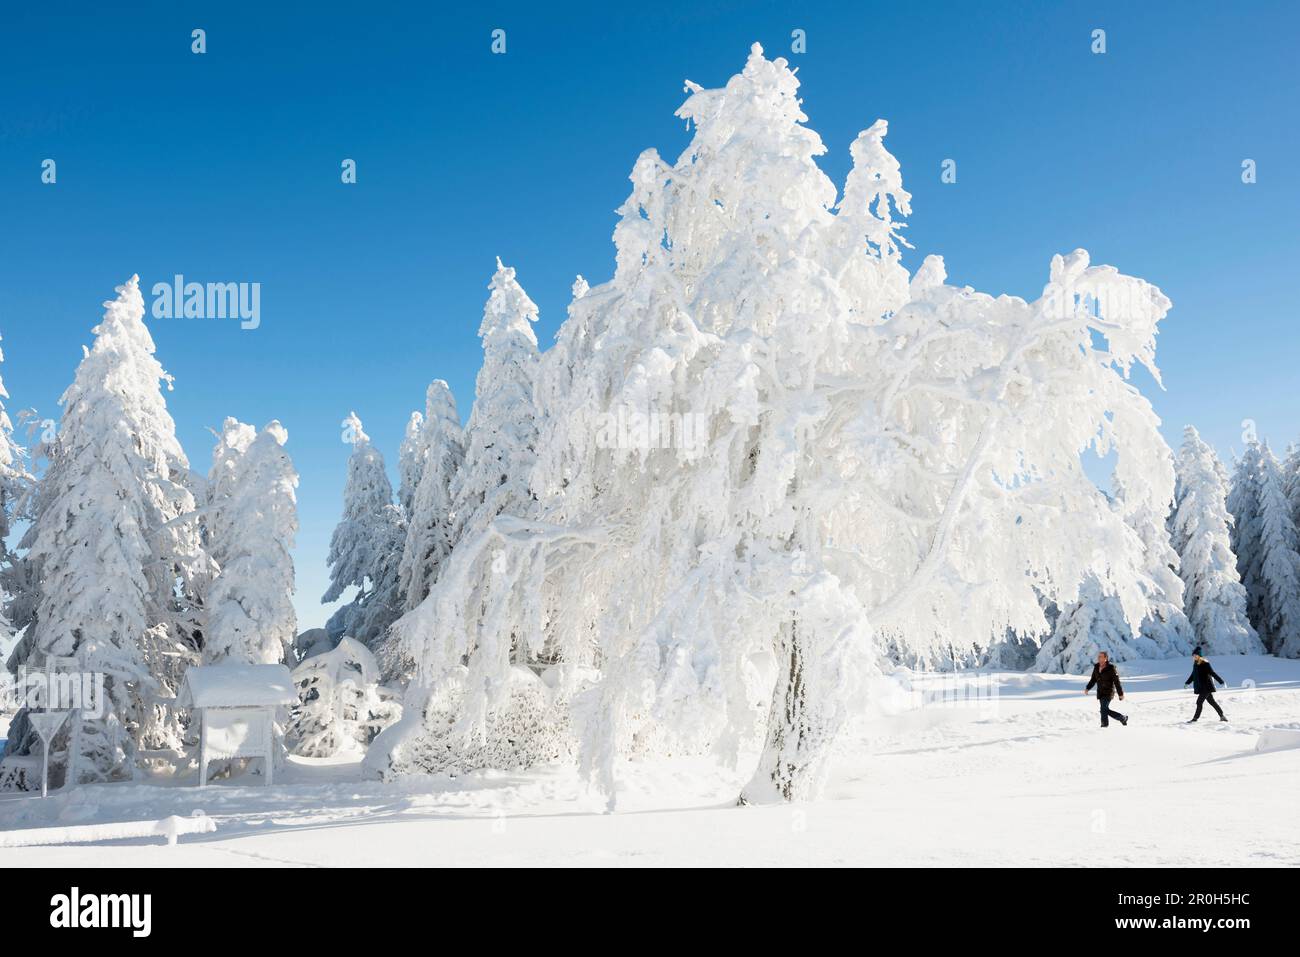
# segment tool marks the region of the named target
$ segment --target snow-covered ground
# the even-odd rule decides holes
[[[675,759],[624,765],[619,809],[610,815],[568,768],[429,779],[391,786],[360,779],[355,761],[295,760],[271,788],[218,783],[201,792],[188,784],[92,786],[50,797],[0,794],[0,830],[155,819],[202,809],[218,823],[217,833],[184,837],[171,849],[156,839],[0,850],[5,866],[144,865],[216,866],[285,865],[1157,865],[1254,866],[1300,865],[1300,749],[1255,753],[1256,739],[1263,728],[1300,728],[1300,662],[1261,657],[1220,657],[1214,663],[1230,685],[1219,697],[1231,721],[1222,725],[1208,708],[1200,724],[1187,725],[1195,698],[1181,687],[1189,669],[1184,661],[1125,662],[1127,727],[1098,728],[1096,698],[1080,694],[1083,678],[1002,672],[989,676],[999,691],[992,709],[935,706],[866,722],[844,742],[823,801],[791,807],[732,807],[744,775],[703,759]]]

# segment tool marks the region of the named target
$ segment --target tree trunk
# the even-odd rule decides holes
[[[819,708],[819,682],[806,659],[809,636],[802,635],[799,621],[796,616],[781,626],[777,647],[778,673],[768,719],[765,747],[754,775],[741,793],[738,804],[768,804],[808,800],[816,796],[821,784],[826,758],[833,735]]]

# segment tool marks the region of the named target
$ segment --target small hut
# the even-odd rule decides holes
[[[197,712],[201,723],[200,787],[206,786],[208,762],[215,760],[261,757],[265,760],[265,783],[272,784],[275,744],[275,718],[278,707],[294,704],[299,700],[287,666],[276,664],[223,663],[214,665],[192,667],[187,670],[178,698],[179,705]]]

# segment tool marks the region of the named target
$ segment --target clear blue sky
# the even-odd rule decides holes
[[[685,78],[716,87],[739,69],[755,39],[772,55],[789,54],[792,29],[807,31],[807,53],[795,56],[810,121],[831,149],[823,168],[841,182],[852,137],[879,116],[890,120],[889,142],[914,196],[909,267],[930,251],[945,255],[951,281],[1031,297],[1041,292],[1051,254],[1077,248],[1160,285],[1176,304],[1159,341],[1167,392],[1152,394],[1172,445],[1191,421],[1225,454],[1240,446],[1240,420],[1250,416],[1277,447],[1300,436],[1296,270],[1300,255],[1298,6],[1293,3],[897,3],[481,4],[450,11],[428,4],[6,3],[0,13],[0,321],[10,406],[52,414],[114,286],[137,271],[145,289],[180,272],[191,280],[261,282],[262,327],[242,332],[234,321],[150,320],[161,361],[177,380],[168,402],[192,465],[206,472],[213,428],[228,414],[259,425],[279,417],[301,476],[297,603],[303,627],[322,623],[326,544],[339,510],[347,453],[338,422],[354,408],[394,469],[403,426],[433,377],[447,378],[467,416],[480,355],[476,332],[495,255],[512,265],[541,310],[538,339],[549,345],[578,272],[597,283],[613,272],[611,233],[635,156],[650,145],[674,159],[689,137],[675,111]],[[358,161],[358,185],[340,184],[342,159]],[[57,185],[39,182],[43,159],[58,161]],[[207,30],[208,53],[192,55],[190,31]],[[490,53],[492,29],[507,30],[507,54]],[[1241,184],[1241,161],[1258,162],[1258,184]],[[958,183],[939,182],[943,159],[957,160]],[[1107,30],[1107,53],[1090,52],[1092,29]]]

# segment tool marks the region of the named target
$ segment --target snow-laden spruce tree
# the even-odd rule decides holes
[[[0,379],[0,563],[7,565],[10,559],[8,540],[15,513],[29,490],[33,479],[27,467],[27,452],[14,439],[12,422],[4,403],[9,397]],[[0,363],[4,362],[4,355],[0,350]]]
[[[75,783],[131,776],[135,748],[180,748],[182,731],[170,704],[186,665],[197,658],[202,591],[210,575],[210,562],[203,550],[187,464],[159,386],[172,381],[154,357],[154,343],[143,321],[145,307],[134,275],[109,302],[71,385],[62,396],[63,413],[56,437],[39,450],[47,462],[30,527],[24,536],[25,560],[38,574],[40,595],[34,616],[14,654],[14,664],[42,670],[52,658],[73,658],[77,669],[106,675],[106,717],[71,723],[66,782]],[[31,748],[30,734],[11,737],[9,751]]]
[[[1179,573],[1185,585],[1183,606],[1194,630],[1196,642],[1206,654],[1260,654],[1265,651],[1246,614],[1247,596],[1238,574],[1237,561],[1230,542],[1232,519],[1227,510],[1223,467],[1213,449],[1201,439],[1195,427],[1187,426],[1176,463],[1175,509],[1170,521],[1172,543],[1180,558]]]
[[[1125,520],[1137,533],[1143,545],[1143,587],[1147,598],[1145,614],[1138,627],[1144,657],[1168,658],[1190,655],[1195,643],[1194,629],[1184,611],[1185,587],[1179,575],[1180,559],[1172,544],[1168,524],[1173,508],[1173,499],[1154,508],[1149,503],[1130,506],[1122,485],[1117,480],[1115,490],[1118,505],[1125,515]],[[1163,448],[1158,454],[1163,454],[1167,460],[1167,469],[1175,474],[1172,452]]]
[[[515,269],[504,266],[498,257],[496,271],[489,284],[490,293],[479,330],[485,356],[476,381],[476,397],[464,434],[464,458],[451,484],[453,507],[452,540],[456,542],[481,534],[496,516],[503,513],[518,515],[529,510],[533,497],[529,488],[538,430],[538,414],[533,402],[539,347],[531,324],[536,323],[539,311],[515,278]]]
[[[405,609],[415,608],[423,601],[454,545],[451,484],[464,456],[463,433],[453,394],[444,380],[434,380],[427,389],[423,431],[424,461],[410,511],[399,569],[399,586]]]
[[[359,589],[353,600],[337,609],[325,627],[333,641],[347,634],[367,646],[383,636],[391,622],[400,614],[403,605],[398,573],[405,532],[405,522],[401,508],[393,503],[393,491],[381,453],[371,443],[354,411],[344,420],[345,436],[352,446],[344,492],[343,516],[332,534],[327,561],[331,569],[330,584],[321,603],[335,602],[351,586]]]
[[[1237,558],[1239,572],[1248,597],[1247,610],[1252,623],[1269,652],[1282,657],[1300,657],[1300,554],[1296,551],[1300,543],[1283,488],[1281,468],[1267,444],[1256,441],[1249,444],[1237,466],[1227,504],[1234,517],[1232,545]]]
[[[422,412],[412,411],[405,429],[404,438],[399,448],[399,477],[398,500],[404,520],[409,520],[412,513],[415,494],[422,475],[427,452],[427,437],[423,431],[424,419]]]
[[[1119,476],[1113,478],[1113,506],[1141,541],[1141,552],[1124,554],[1129,559],[1137,557],[1139,564],[1126,570],[1112,563],[1111,577],[1133,581],[1145,597],[1136,617],[1131,617],[1132,611],[1092,573],[1081,586],[1079,599],[1058,617],[1052,633],[1040,649],[1034,665],[1041,671],[1087,674],[1100,651],[1106,651],[1112,663],[1136,659],[1161,659],[1189,655],[1196,639],[1192,625],[1183,611],[1184,585],[1177,572],[1179,558],[1170,541],[1167,525],[1168,507],[1132,503]],[[1163,457],[1172,471],[1172,456],[1168,449],[1151,449],[1151,455]]]
[[[1114,663],[1144,657],[1138,647],[1139,637],[1120,600],[1106,589],[1096,576],[1090,574],[1080,586],[1077,600],[1066,607],[1057,619],[1052,633],[1044,642],[1035,661],[1036,670],[1070,674],[1087,674],[1099,653],[1105,651]]]
[[[10,397],[0,379],[0,594],[3,598],[3,612],[0,616],[0,667],[5,667],[12,646],[7,640],[14,633],[26,628],[30,622],[37,598],[30,576],[31,569],[10,546],[9,538],[14,520],[27,517],[31,504],[30,495],[34,488],[35,480],[28,468],[28,452],[14,439],[12,422],[4,403]],[[0,350],[0,364],[5,360]]]
[[[1290,505],[1292,521],[1300,530],[1300,444],[1293,444],[1289,449],[1282,467],[1283,473],[1283,490]]]
[[[244,478],[241,470],[244,455],[257,436],[256,427],[227,416],[219,433],[210,429],[216,438],[212,456],[212,464],[207,477],[202,514],[205,547],[218,568],[234,556],[227,549],[238,547],[238,543],[229,532],[230,523],[236,520],[234,513],[241,506],[237,495],[241,490]]]
[[[242,663],[279,663],[286,660],[296,632],[296,617],[292,601],[295,575],[291,553],[298,527],[296,508],[297,475],[284,447],[288,432],[275,420],[254,436],[252,427],[227,418],[215,450],[206,512],[208,539],[219,570],[209,592],[203,660],[206,665],[230,661]]]
[[[395,721],[402,711],[394,693],[379,685],[379,666],[373,654],[360,642],[345,636],[331,650],[306,658],[292,672],[301,701],[292,711],[285,733],[286,741],[292,753],[312,757],[329,757],[339,752],[364,749],[381,730]]]
[[[595,688],[573,701],[582,765],[612,798],[615,766],[645,732],[664,726],[733,758],[756,737],[763,751],[742,801],[797,800],[816,794],[832,744],[879,660],[872,634],[880,628],[916,641],[924,653],[1044,628],[1040,595],[1071,602],[1088,573],[1098,576],[1139,620],[1147,599],[1136,582],[1111,580],[1111,555],[1126,569],[1140,564],[1142,541],[1083,472],[1082,453],[1115,451],[1130,503],[1158,508],[1172,498],[1173,478],[1150,404],[1125,379],[1133,362],[1154,368],[1154,333],[1170,302],[1153,286],[1091,263],[1082,251],[1053,259],[1044,295],[1033,303],[947,286],[942,261],[931,256],[911,279],[899,261],[896,215],[909,212],[898,164],[883,146],[883,120],[857,137],[843,197],[816,165],[821,139],[804,125],[793,72],[755,47],[743,72],[718,91],[693,85],[680,115],[696,123],[695,137],[674,165],[648,150],[637,162],[615,234],[617,265],[612,281],[581,292],[539,374],[538,406],[545,409],[532,488],[539,501],[529,516],[499,515],[479,540],[460,543],[425,603],[396,624],[416,659],[422,686],[435,688],[467,660],[463,725],[479,728],[510,692],[511,642],[561,659],[560,700],[585,664],[600,669]],[[411,720],[387,734],[390,754],[420,736]]]

